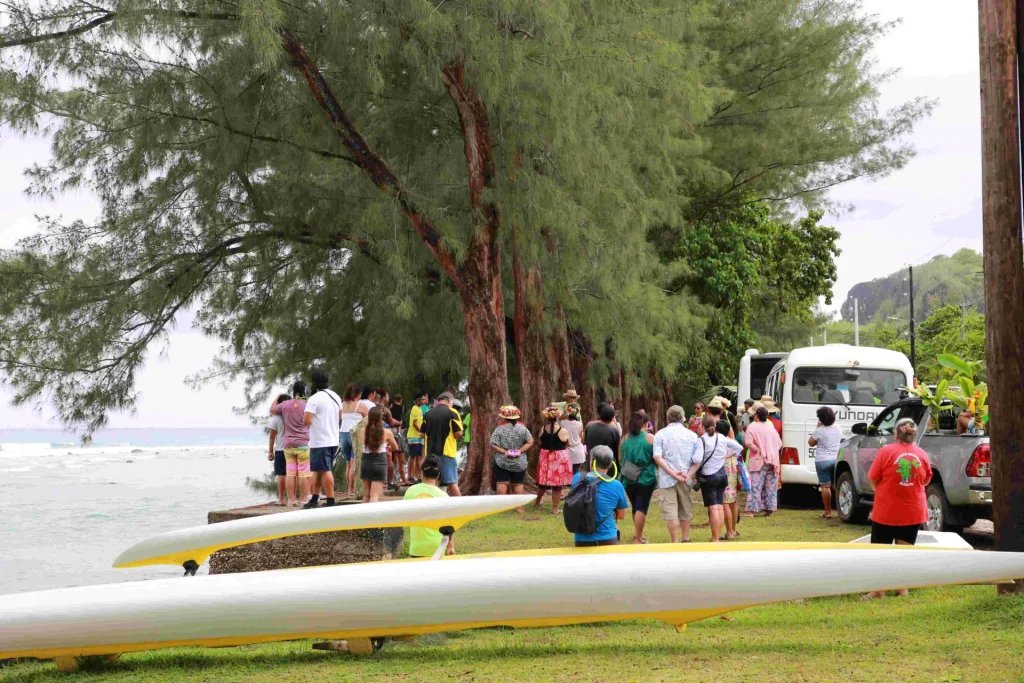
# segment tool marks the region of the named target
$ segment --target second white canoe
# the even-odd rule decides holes
[[[416,526],[438,529],[449,526],[457,530],[472,520],[520,507],[534,500],[532,495],[509,495],[441,498],[345,505],[309,510],[299,510],[188,528],[155,535],[137,543],[120,554],[112,565],[118,568],[162,564],[182,565],[189,560],[201,565],[215,550],[291,536],[355,529]]]

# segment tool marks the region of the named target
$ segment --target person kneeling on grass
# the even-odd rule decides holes
[[[625,518],[629,505],[624,486],[613,476],[609,476],[608,472],[614,464],[614,453],[608,446],[598,445],[590,453],[593,463],[594,472],[586,473],[580,472],[573,476],[572,484],[574,485],[584,476],[598,478],[596,498],[596,513],[597,529],[594,534],[574,534],[575,547],[587,547],[613,545],[619,544],[619,533],[615,522]]]
[[[404,496],[405,500],[449,497],[447,493],[437,486],[440,473],[440,462],[438,456],[429,456],[423,461],[422,470],[423,481],[408,488]],[[409,553],[411,557],[433,557],[444,536],[439,531],[425,527],[413,526],[410,530],[410,540]],[[455,555],[454,536],[448,539],[446,555]]]
[[[917,423],[912,418],[902,418],[895,424],[895,442],[879,449],[868,473],[868,478],[874,486],[875,494],[872,513],[871,543],[889,545],[894,544],[915,545],[920,525],[929,520],[925,490],[932,477],[930,461],[925,451],[915,445],[917,430]],[[884,591],[875,591],[864,595],[864,599],[880,598],[885,596]],[[909,593],[905,588],[897,592],[903,597]]]

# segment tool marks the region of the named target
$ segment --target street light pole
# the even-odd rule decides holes
[[[853,298],[854,306],[854,314],[855,336],[855,346],[860,346],[859,327],[859,303],[858,298]]]

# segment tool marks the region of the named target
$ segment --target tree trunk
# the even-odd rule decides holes
[[[489,453],[490,434],[497,425],[500,406],[509,400],[506,354],[505,320],[503,302],[501,249],[498,233],[501,217],[499,208],[494,202],[484,201],[484,191],[492,187],[496,171],[494,162],[487,109],[482,99],[465,81],[465,69],[460,58],[442,70],[443,79],[458,113],[463,137],[471,206],[474,211],[474,230],[462,269],[464,285],[460,289],[469,364],[469,396],[475,418],[471,423],[471,443],[466,470],[461,483],[467,494],[491,493],[492,458]]]
[[[469,365],[469,394],[472,416],[470,428],[471,438],[467,465],[460,482],[460,487],[465,495],[490,493],[492,489],[492,459],[489,454],[490,435],[497,425],[499,408],[508,401],[507,370],[504,351],[505,347],[504,320],[500,295],[496,300],[473,296],[468,294],[461,296]],[[500,268],[500,255],[496,262]]]
[[[990,435],[992,462],[993,509],[997,550],[1024,552],[1024,427],[1019,408],[1020,395],[1024,395],[1024,300],[1019,295],[1024,289],[1024,249],[1021,232],[1020,156],[1021,152],[1018,128],[1017,34],[1020,9],[1013,0],[979,0],[983,181],[983,244],[986,316],[986,355],[992,370],[989,374]]]
[[[552,400],[557,401],[562,400],[563,394],[571,389],[577,389],[572,374],[570,363],[570,350],[568,334],[568,328],[565,321],[565,317],[561,304],[557,304],[555,313],[554,325],[549,337],[549,360],[553,378],[549,383],[549,388],[553,393]]]
[[[630,396],[626,375],[620,365],[617,378],[618,394],[618,401],[616,406],[619,420],[625,429],[632,415]]]
[[[528,256],[529,250],[522,248],[521,237],[518,227],[513,229],[513,253],[512,257],[514,288],[514,329],[515,349],[520,381],[520,406],[525,424],[536,435],[543,423],[542,412],[550,400],[548,383],[551,372],[547,351],[548,346],[543,323],[542,277],[539,265]]]
[[[569,333],[570,347],[570,365],[574,386],[580,395],[581,419],[584,424],[596,418],[596,392],[592,380],[593,351],[589,342],[584,335],[570,329]]]
[[[497,237],[501,214],[496,203],[484,201],[484,191],[492,186],[495,172],[487,110],[482,100],[465,81],[464,65],[458,60],[442,69],[442,78],[459,115],[467,167],[467,180],[474,225],[461,267],[430,219],[419,211],[395,174],[373,150],[343,110],[322,73],[290,31],[286,28],[281,30],[282,44],[294,67],[301,73],[356,164],[382,192],[394,197],[401,210],[459,293],[464,319],[464,331],[469,357],[469,393],[473,414],[469,460],[461,482],[466,494],[490,491],[491,459],[487,453],[490,434],[496,424],[498,409],[508,397],[500,244]]]

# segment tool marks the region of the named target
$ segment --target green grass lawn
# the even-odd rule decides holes
[[[0,680],[24,683],[55,680],[208,682],[247,681],[551,681],[984,681],[1024,681],[1024,598],[996,597],[994,587],[974,586],[912,591],[912,596],[865,603],[854,596],[808,600],[754,608],[689,625],[681,634],[665,623],[645,621],[540,629],[487,629],[425,636],[411,642],[389,642],[381,652],[369,657],[311,650],[311,640],[222,649],[185,648],[124,655],[118,662],[90,665],[77,674],[59,674],[52,663],[19,662],[0,669]],[[457,536],[458,553],[567,545],[571,539],[547,505],[522,515],[512,512],[472,523]],[[822,520],[814,510],[781,510],[774,517],[746,520],[740,526],[743,541],[847,541],[867,533],[867,528]],[[646,534],[650,542],[668,542],[667,532],[654,505]],[[693,530],[695,542],[709,539],[707,526]],[[627,520],[619,523],[624,538],[632,537]],[[695,521],[707,521],[703,508],[697,505]],[[594,577],[580,576],[580,580],[596,584]]]

